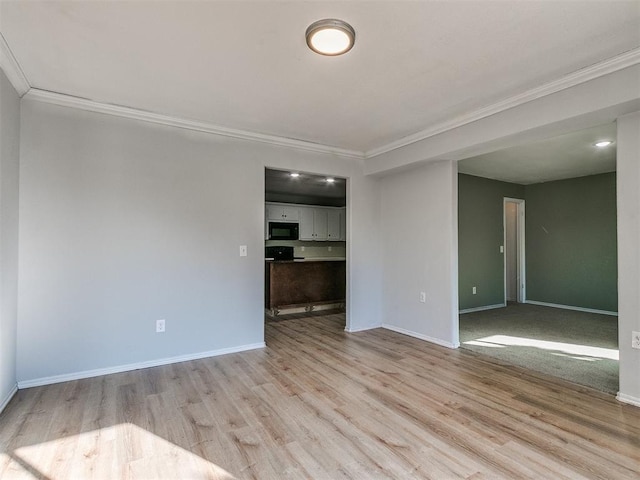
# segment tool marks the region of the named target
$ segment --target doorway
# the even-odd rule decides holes
[[[342,313],[341,320],[345,321],[346,302],[347,202],[347,179],[330,175],[265,168],[265,321],[293,320]]]
[[[504,297],[505,306],[508,302],[517,303],[524,303],[526,299],[525,237],[525,200],[505,197],[503,204],[504,246],[503,250],[504,256]]]

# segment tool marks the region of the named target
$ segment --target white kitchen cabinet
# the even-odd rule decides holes
[[[296,222],[300,220],[300,209],[297,207],[284,205],[274,204],[266,204],[266,216],[267,220],[284,221],[289,221]]]
[[[327,209],[311,207],[300,207],[300,223],[299,236],[300,240],[314,240],[318,241],[327,240],[328,230],[328,222]]]
[[[265,239],[268,239],[268,222],[273,221],[290,222],[299,223],[299,239],[306,241],[346,241],[346,209],[342,208],[318,206],[272,203],[265,203]]]
[[[327,210],[327,240],[332,241],[336,241],[341,240],[341,210],[335,210]]]

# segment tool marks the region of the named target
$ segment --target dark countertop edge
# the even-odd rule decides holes
[[[332,262],[341,261],[346,261],[346,257],[322,257],[318,258],[311,258],[288,260],[277,260],[265,258],[265,263],[300,263],[319,262],[323,262],[334,261]]]

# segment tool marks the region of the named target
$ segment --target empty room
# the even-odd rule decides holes
[[[0,1],[0,479],[331,479],[636,478],[640,469],[640,30],[640,1],[363,1]],[[613,322],[617,333],[615,385],[603,389],[489,355],[465,343],[503,350],[532,339],[523,333],[489,332],[468,340],[463,323],[474,316],[518,306],[574,312],[561,306],[594,310]],[[606,126],[615,167],[537,178],[543,168],[510,156],[499,175],[530,169],[522,179],[492,175],[482,164],[485,157],[590,131]],[[553,321],[538,323],[554,356],[587,365],[595,357],[568,349],[571,338],[549,338]],[[524,209],[524,253],[505,263],[519,239],[517,222],[505,235],[504,214],[516,219]],[[601,210],[602,228],[582,229]],[[600,132],[583,147],[590,151],[602,138]]]
[[[562,378],[615,395],[618,390],[618,351],[616,222],[615,123],[609,123],[459,161],[459,282],[461,346],[506,362]]]

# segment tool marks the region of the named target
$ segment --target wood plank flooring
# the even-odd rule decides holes
[[[93,378],[19,391],[0,417],[0,478],[5,479],[420,479],[640,479],[640,408],[619,404],[612,396],[514,367],[500,365],[466,350],[451,350],[382,329],[345,334],[343,313],[269,321],[266,327],[266,349]]]

